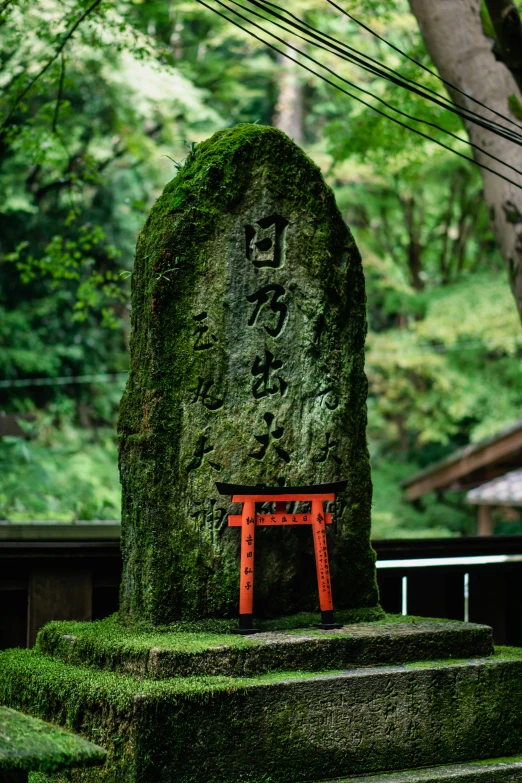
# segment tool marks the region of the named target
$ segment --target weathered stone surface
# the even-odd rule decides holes
[[[386,624],[358,624],[327,632],[318,630],[261,633],[252,637],[190,633],[149,633],[123,628],[110,619],[94,623],[52,622],[39,633],[37,645],[39,651],[70,663],[79,663],[156,679],[205,675],[252,676],[269,672],[298,670],[309,671],[336,670],[377,664],[492,655],[493,650],[492,628],[467,623],[426,621]]]
[[[107,755],[104,749],[62,729],[4,706],[0,706],[0,774],[8,774],[16,770],[25,770],[54,771],[73,767],[97,765],[103,764]]]
[[[222,617],[237,613],[239,530],[226,527],[227,499],[217,496],[215,480],[256,485],[300,485],[348,478],[349,490],[338,500],[334,523],[327,533],[336,608],[376,607],[377,599],[373,553],[369,544],[371,493],[370,469],[365,437],[367,381],[364,374],[365,294],[360,255],[319,170],[287,136],[272,128],[241,124],[200,144],[157,202],[139,238],[133,278],[131,368],[120,417],[123,500],[122,537],[124,564],[121,609],[132,619],[146,619],[160,625],[179,618]],[[256,614],[270,616],[315,609],[318,602],[311,532],[308,528],[261,529],[256,532]]]
[[[210,677],[151,680],[67,664],[25,650],[0,652],[0,700],[53,719],[107,746],[110,759],[102,774],[74,772],[71,780],[111,783],[230,783],[233,779],[254,783],[280,783],[413,768],[522,754],[522,650],[477,661],[366,668],[336,674],[310,675],[300,672],[247,678]]]
[[[336,779],[335,783],[520,783],[522,779],[522,756],[516,756],[511,758],[495,759],[479,762],[465,763],[433,767],[396,773]]]

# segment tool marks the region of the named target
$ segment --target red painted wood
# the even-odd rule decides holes
[[[253,610],[254,576],[254,554],[255,532],[255,506],[254,502],[244,502],[241,518],[242,522],[241,527],[241,546],[240,569],[240,614],[252,614]]]
[[[228,515],[228,526],[241,526],[240,589],[240,615],[253,615],[254,569],[254,536],[256,527],[267,526],[281,526],[309,524],[312,526],[320,607],[322,612],[333,610],[332,594],[325,525],[332,523],[332,514],[324,511],[323,502],[335,500],[335,493],[318,493],[314,494],[241,495],[232,495],[232,503],[243,503],[242,515]],[[286,502],[311,501],[312,509],[310,513],[289,514],[286,510]],[[272,514],[260,514],[255,511],[255,503],[276,503],[276,512]]]
[[[325,517],[323,509],[323,503],[319,500],[313,500],[312,505],[313,535],[317,575],[320,607],[321,611],[333,610],[332,592],[328,558],[327,543],[325,527]]]

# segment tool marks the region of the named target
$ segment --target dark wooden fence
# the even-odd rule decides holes
[[[32,646],[38,629],[50,619],[98,619],[117,611],[121,564],[118,524],[95,522],[71,525],[11,524],[0,523],[0,649],[15,646]],[[499,537],[373,541],[378,556],[377,573],[383,607],[387,612],[464,620],[492,625],[497,644],[522,645],[522,536]]]
[[[50,619],[74,619],[83,620],[100,619],[116,611],[118,606],[118,593],[121,574],[121,558],[119,542],[120,526],[114,523],[89,523],[70,525],[16,524],[8,525],[0,523],[0,649],[16,646],[33,646],[38,629]]]

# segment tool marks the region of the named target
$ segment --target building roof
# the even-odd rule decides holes
[[[480,442],[457,450],[444,459],[428,467],[405,480],[400,484],[406,491],[408,499],[413,501],[432,491],[447,489],[462,490],[466,491],[479,486],[512,470],[522,467],[522,418],[495,435]]]
[[[485,483],[468,492],[466,498],[467,503],[482,505],[497,505],[522,506],[522,469],[518,469]]]

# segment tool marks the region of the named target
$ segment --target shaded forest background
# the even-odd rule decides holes
[[[401,500],[399,481],[458,447],[487,437],[520,417],[522,397],[522,334],[503,264],[488,226],[479,172],[472,165],[383,119],[292,64],[194,1],[99,2],[52,61],[52,54],[73,24],[92,4],[79,0],[5,0],[0,6],[0,109],[3,120],[0,147],[0,410],[23,415],[28,437],[4,437],[0,442],[0,519],[119,519],[119,492],[115,424],[128,362],[130,282],[136,236],[154,200],[179,168],[189,148],[217,130],[243,121],[279,125],[320,165],[362,253],[367,283],[369,331],[367,346],[369,433],[375,495],[372,532],[375,538],[443,536],[474,532],[476,513],[450,492],[414,508]],[[434,89],[440,89],[435,79],[318,0],[299,0],[299,13],[305,20]],[[344,6],[411,56],[432,68],[413,16],[404,0],[353,0]],[[461,120],[343,63],[341,73],[390,103],[459,133]],[[496,528],[499,533],[522,532],[520,521],[504,519]]]

